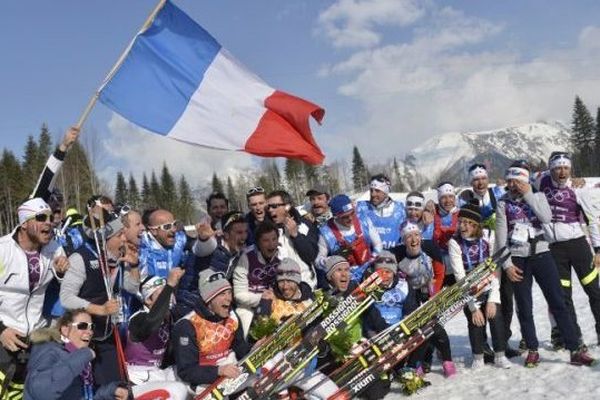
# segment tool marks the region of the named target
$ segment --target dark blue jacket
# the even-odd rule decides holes
[[[71,353],[64,349],[63,344],[53,341],[34,345],[28,364],[28,372],[25,384],[24,400],[70,400],[83,399],[83,383],[80,374],[88,363],[93,359],[92,351],[87,348],[79,349]],[[114,399],[114,394],[119,382],[114,382],[94,389],[94,400]]]

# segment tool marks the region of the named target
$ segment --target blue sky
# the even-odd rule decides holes
[[[326,109],[325,123],[314,132],[329,162],[350,156],[352,144],[358,144],[367,160],[376,163],[403,154],[433,135],[449,131],[484,130],[542,120],[561,119],[568,121],[574,95],[579,93],[593,110],[600,104],[600,2],[591,0],[569,1],[531,1],[337,0],[213,0],[177,0],[173,1],[216,37],[224,47],[271,85],[318,103]],[[0,89],[0,131],[3,145],[20,154],[28,134],[37,135],[43,121],[58,135],[77,119],[91,96],[124,47],[139,28],[157,0],[49,1],[7,0],[0,15]],[[253,164],[251,157],[195,148],[145,134],[111,114],[103,105],[97,105],[86,125],[85,139],[96,142],[97,163],[108,179],[119,169],[137,174],[167,161],[175,173],[185,172],[199,183],[214,170],[230,172]]]

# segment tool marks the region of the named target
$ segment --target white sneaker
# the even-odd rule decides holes
[[[482,369],[485,365],[483,357],[480,358],[476,356],[473,359],[471,366],[471,369],[475,370]]]
[[[494,360],[494,365],[498,368],[506,369],[510,369],[512,365],[511,363],[505,355],[500,355],[502,356],[496,356]]]

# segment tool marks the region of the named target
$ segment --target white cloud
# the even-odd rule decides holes
[[[568,118],[575,93],[581,95],[588,104],[600,104],[600,77],[597,72],[600,58],[600,27],[584,27],[572,48],[544,51],[533,59],[529,56],[500,46],[504,28],[502,24],[467,15],[458,10],[429,3],[427,14],[413,21],[411,35],[408,39],[395,42],[389,38],[385,38],[386,45],[373,45],[365,50],[360,43],[353,43],[356,50],[345,59],[322,68],[321,76],[338,76],[344,79],[337,89],[340,94],[351,97],[359,102],[364,119],[358,123],[336,126],[334,134],[339,132],[350,138],[349,142],[359,146],[364,156],[371,161],[403,154],[433,135],[445,132],[492,129],[544,119]],[[360,11],[347,6],[351,2],[340,0],[321,15],[320,23],[325,29],[329,26],[322,15],[330,15],[332,10],[345,7],[353,11],[352,20],[362,21],[378,39],[375,43],[383,42],[384,29],[376,30],[389,19],[378,20],[376,14],[367,13],[362,20],[358,15]],[[326,148],[329,156],[340,157],[350,154],[349,145]],[[339,38],[330,36],[331,45],[339,47]],[[494,40],[495,46],[487,46]]]
[[[375,30],[376,27],[389,26],[401,27],[412,24],[425,14],[427,2],[415,0],[340,0],[321,13],[319,17],[320,26],[327,37],[331,40],[333,45],[337,47],[352,47],[356,46],[365,47],[376,45],[380,43],[382,35]]]
[[[118,170],[122,170],[126,173],[130,172],[141,179],[141,175],[144,171],[149,176],[153,169],[158,177],[165,161],[172,175],[178,177],[183,174],[194,189],[206,185],[212,177],[213,171],[222,177],[230,176],[235,177],[238,171],[250,169],[253,163],[252,156],[246,153],[208,149],[179,142],[147,131],[129,122],[114,113],[108,124],[110,135],[104,142],[105,149],[110,154],[113,165],[103,169],[103,178],[110,182],[114,180],[114,176]],[[140,180],[137,185],[142,185]]]

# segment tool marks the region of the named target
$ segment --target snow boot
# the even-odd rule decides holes
[[[597,364],[597,360],[592,357],[581,345],[578,350],[571,352],[570,363],[577,366],[592,366]]]
[[[529,350],[525,362],[525,367],[529,368],[533,368],[538,366],[539,362],[539,355],[538,351],[534,350]]]

